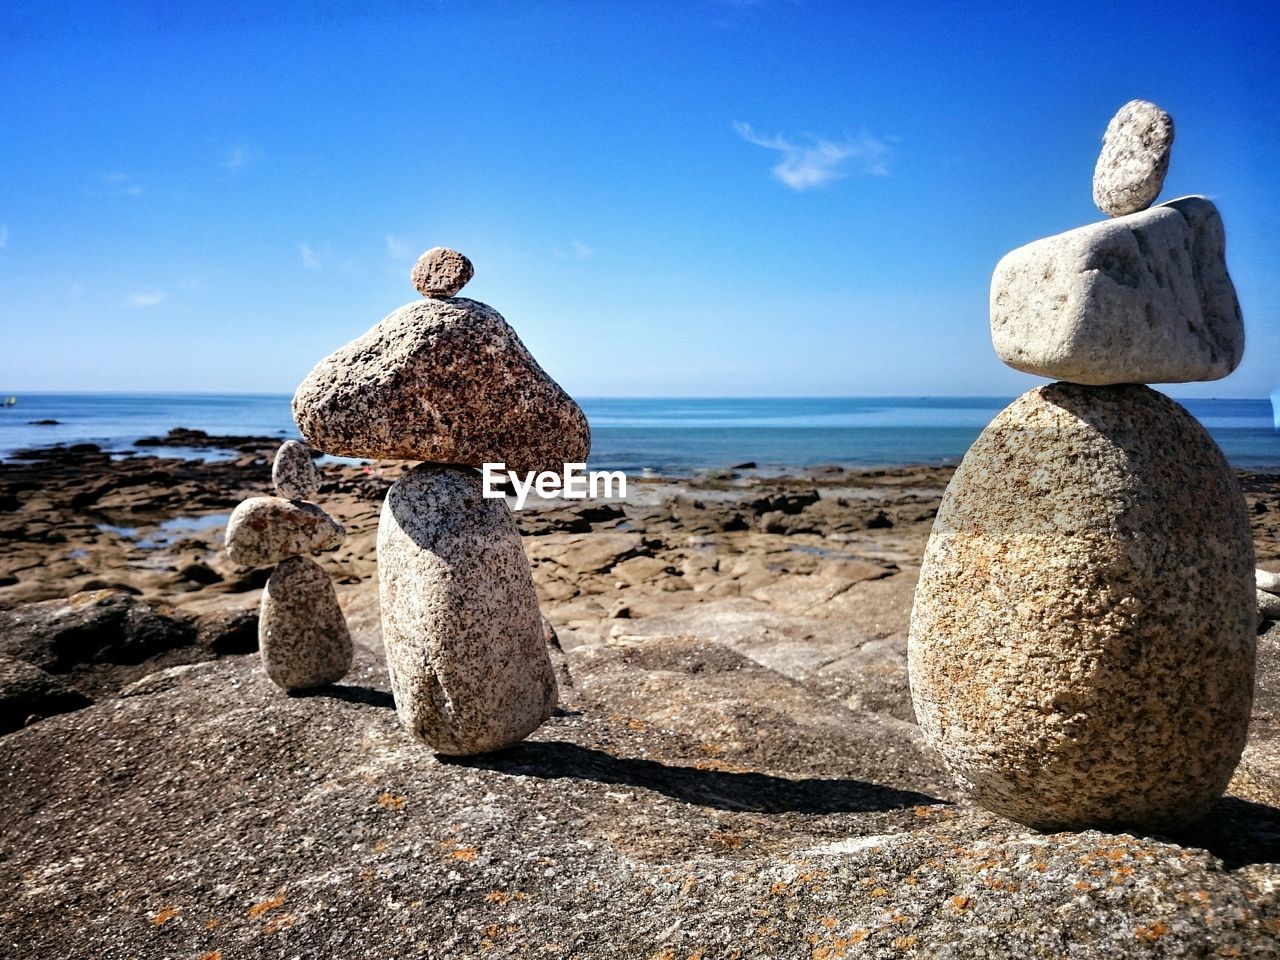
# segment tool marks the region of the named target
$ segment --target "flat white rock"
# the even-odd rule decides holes
[[[268,677],[286,691],[304,690],[335,683],[349,671],[353,657],[353,647],[347,623],[338,603],[334,587],[327,573],[309,557],[295,556],[282,561],[271,574],[263,593],[260,606],[259,633],[260,656]]]
[[[1091,224],[1017,248],[999,261],[993,276],[990,301],[992,342],[999,357],[1011,367],[1034,375],[1088,385],[1213,381],[1229,375],[1239,363],[1245,346],[1243,321],[1233,285],[1226,268],[1224,228],[1215,206],[1203,197],[1186,197],[1128,216]]]
[[[377,551],[384,646],[398,715],[407,729],[441,755],[469,755],[495,750],[523,739],[552,714],[558,699],[557,683],[545,643],[543,621],[516,522],[504,499],[483,498],[480,473],[466,468],[421,463],[389,489],[379,523]]]

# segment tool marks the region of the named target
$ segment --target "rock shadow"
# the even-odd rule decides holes
[[[735,812],[826,814],[883,811],[948,802],[920,793],[892,788],[853,779],[798,779],[753,772],[736,772],[688,767],[640,758],[616,757],[603,751],[563,741],[526,741],[496,753],[467,757],[439,757],[441,762],[545,779],[575,778],[652,790],[683,802]]]
[[[1202,848],[1222,860],[1228,869],[1235,869],[1253,864],[1280,862],[1280,808],[1225,795],[1217,801],[1207,816],[1200,822],[1169,834],[1166,838],[1184,846]]]
[[[348,702],[382,708],[395,709],[394,696],[389,692],[362,685],[335,685],[294,692],[290,695],[296,698],[308,698],[323,697],[342,700]]]

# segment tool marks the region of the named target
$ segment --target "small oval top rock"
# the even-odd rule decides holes
[[[423,296],[431,298],[446,298],[455,296],[469,281],[474,275],[474,268],[470,260],[458,251],[443,247],[435,247],[422,254],[415,264],[411,274],[414,285]]]
[[[243,501],[233,512],[225,532],[225,545],[230,559],[240,566],[251,567],[277,563],[289,557],[315,553],[339,545],[345,538],[345,529],[341,524],[314,503],[271,497],[256,497]]]
[[[1093,198],[1099,209],[1112,216],[1121,216],[1142,211],[1150,207],[1160,193],[1167,172],[1174,131],[1173,121],[1165,111],[1149,101],[1133,100],[1123,106],[1108,124],[1093,178]]]
[[[278,450],[273,464],[272,478],[276,491],[280,496],[290,500],[304,500],[315,495],[319,488],[320,476],[306,444],[293,440],[287,440]]]

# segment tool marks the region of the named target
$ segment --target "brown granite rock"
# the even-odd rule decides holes
[[[411,277],[415,287],[427,298],[446,298],[455,296],[474,275],[474,268],[470,260],[458,251],[442,247],[435,247],[422,254],[413,267]]]
[[[945,495],[925,554],[912,615],[908,657],[914,706],[927,739],[973,798],[996,812],[1040,828],[1112,825],[1164,829],[1201,817],[1228,783],[1245,743],[1253,691],[1255,618],[1252,539],[1243,497],[1221,453],[1194,418],[1170,399],[1143,386],[1085,387],[1059,383],[1029,391],[1002,412],[971,447]]]
[[[438,462],[479,467],[486,462],[503,462],[516,471],[561,470],[565,462],[584,462],[590,447],[589,425],[581,409],[540,367],[505,320],[488,305],[463,298],[423,300],[400,308],[361,336],[319,363],[302,383],[293,400],[294,418],[311,446],[334,455]]]
[[[274,683],[287,691],[304,690],[338,682],[350,668],[353,655],[352,640],[332,583],[324,569],[308,557],[296,556],[283,560],[271,574],[262,596],[259,618],[259,651],[266,673]]]
[[[390,488],[380,518],[377,546],[383,637],[397,710],[404,726],[440,754],[469,755],[495,750],[523,739],[551,715],[557,701],[557,684],[543,639],[543,625],[529,566],[511,510],[503,499],[484,499],[480,475],[470,469],[421,464]]]
[[[233,512],[228,523],[225,536],[227,553],[234,562],[242,566],[258,566],[278,562],[292,556],[315,553],[339,545],[345,537],[344,527],[315,504],[303,501],[292,501],[276,497],[255,497],[243,501]]]

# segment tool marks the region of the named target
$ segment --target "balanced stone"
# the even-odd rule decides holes
[[[505,320],[490,306],[463,298],[421,300],[393,312],[365,334],[318,363],[298,389],[293,400],[294,419],[312,447],[334,455],[438,462],[480,467],[487,462],[502,462],[515,471],[562,471],[565,463],[585,462],[590,444],[589,425],[580,407],[540,367]]]
[[[1205,381],[1223,378],[1238,366],[1244,350],[1244,327],[1233,284],[1225,266],[1225,233],[1216,207],[1204,197],[1187,197],[1129,216],[1092,224],[1028,244],[1007,254],[996,267],[991,286],[991,335],[997,354],[1007,365],[1028,373],[1085,384],[1143,383]]]
[[[544,628],[528,564],[513,515],[504,500],[483,498],[480,474],[464,468],[421,463],[390,487],[381,514],[377,545],[383,637],[396,709],[404,726],[440,754],[467,755],[495,750],[523,739],[551,715],[557,701],[557,685],[544,640]]]
[[[1255,584],[1258,590],[1264,591],[1273,594],[1280,595],[1280,573],[1270,572],[1258,568],[1255,572]]]
[[[1256,593],[1258,616],[1259,620],[1266,621],[1275,621],[1280,620],[1280,597],[1270,592],[1258,589]]]
[[[259,645],[262,662],[269,678],[286,691],[302,690],[334,683],[343,677],[350,668],[353,657],[353,645],[345,618],[339,606],[333,585],[327,573],[309,557],[295,556],[284,560],[273,570],[262,595],[259,618]]]
[[[1041,829],[1115,825],[1160,830],[1199,818],[1225,789],[1245,745],[1252,702],[1256,621],[1251,530],[1244,500],[1225,458],[1197,421],[1172,400],[1144,386],[1088,387],[1059,383],[1030,390],[998,415],[968,451],[944,495],[925,554],[911,619],[908,653],[912,698],[922,731],[963,787],[988,809]]]
[[[345,528],[314,503],[271,497],[254,497],[244,501],[233,511],[226,530],[225,541],[228,554],[235,563],[244,566],[258,566],[278,562],[292,556],[315,553],[337,546],[345,539]]]
[[[292,500],[304,500],[315,495],[319,488],[320,476],[306,445],[294,440],[287,440],[278,450],[273,464],[272,479],[277,492],[282,497]]]
[[[455,296],[474,275],[474,268],[469,259],[458,251],[442,247],[435,247],[422,254],[413,267],[411,277],[415,287],[425,296],[431,298],[446,298]]]
[[[1093,198],[1099,209],[1114,217],[1146,210],[1160,194],[1167,171],[1175,127],[1170,116],[1155,104],[1142,100],[1133,100],[1123,106],[1108,124],[1093,178]]]

